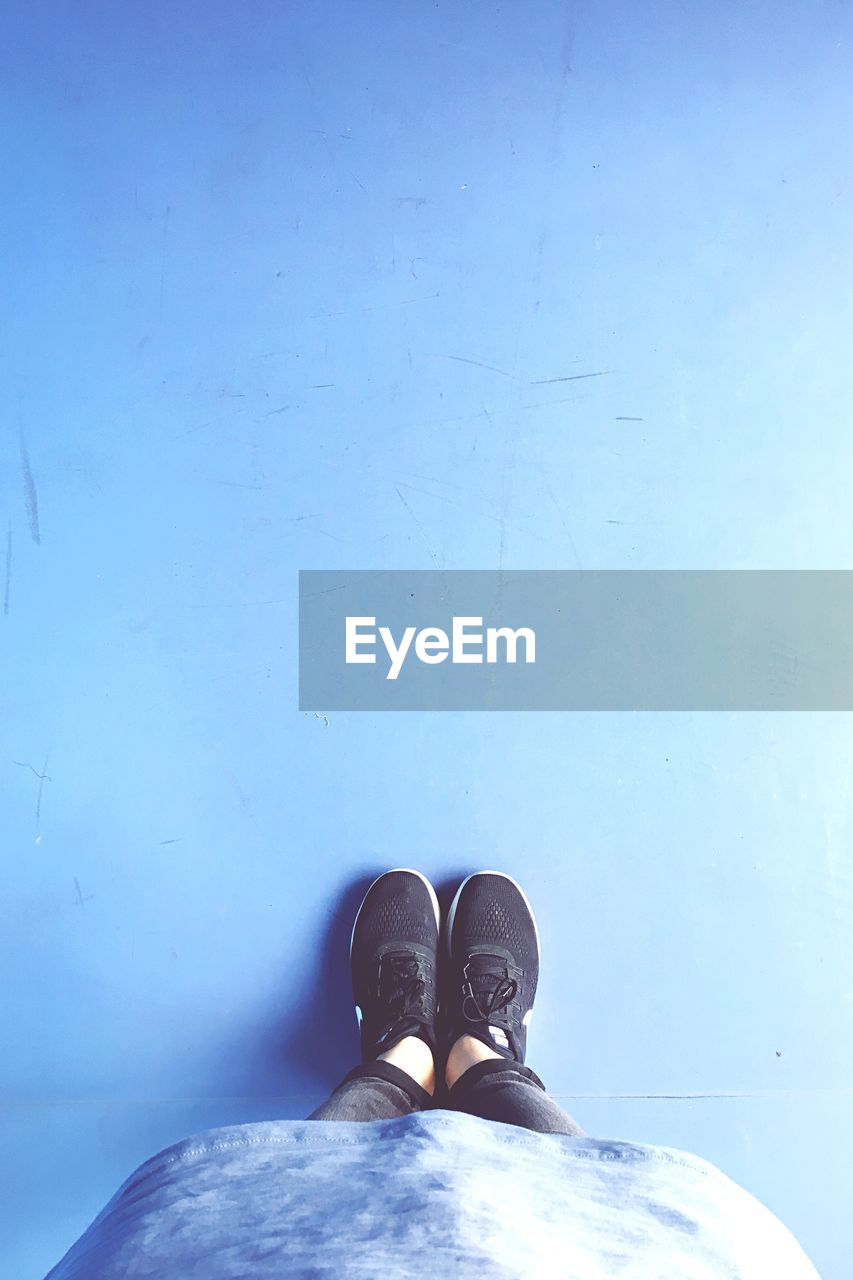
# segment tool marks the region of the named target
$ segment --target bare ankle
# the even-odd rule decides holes
[[[456,1039],[448,1057],[445,1076],[447,1084],[450,1088],[463,1073],[478,1062],[502,1058],[500,1054],[475,1037],[466,1034]]]
[[[435,1065],[432,1051],[425,1041],[416,1036],[406,1036],[390,1049],[379,1055],[379,1059],[390,1063],[406,1073],[431,1095],[435,1093]]]

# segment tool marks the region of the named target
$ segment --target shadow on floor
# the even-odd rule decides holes
[[[248,1073],[247,1091],[253,1098],[268,1097],[277,1103],[277,1114],[303,1115],[318,1104],[360,1058],[357,1026],[352,995],[349,961],[350,940],[355,915],[368,887],[384,868],[379,868],[350,879],[331,899],[326,928],[318,939],[316,965],[305,967],[313,973],[313,985],[302,988],[293,1000],[283,981],[281,997],[264,1014],[263,1027],[253,1046],[244,1044],[245,1068]],[[467,869],[434,884],[444,918],[459,883],[468,873]]]

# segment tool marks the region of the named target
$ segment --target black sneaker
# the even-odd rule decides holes
[[[439,925],[439,908],[434,889],[420,872],[398,869],[382,874],[369,888],[356,915],[351,942],[351,961],[353,989],[361,1036],[362,1061],[370,1062],[406,1036],[419,1036],[436,1052],[435,1020],[437,1003],[437,960]]]
[[[528,900],[516,882],[505,874],[486,870],[468,877],[461,885],[450,908],[446,926],[449,963],[446,1042],[448,1050],[461,1034],[472,1035],[506,1058],[524,1063],[527,1031],[538,981],[539,967],[538,931]]]

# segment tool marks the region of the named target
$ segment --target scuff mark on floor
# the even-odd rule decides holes
[[[39,776],[39,784],[37,794],[35,818],[37,828],[39,827],[44,786],[45,781],[51,780],[46,772],[50,751],[46,755],[42,768],[42,772]]]
[[[482,362],[467,358],[451,355],[444,355],[442,358],[468,364],[477,367],[491,371],[508,378],[514,378],[514,375],[506,371]]]
[[[583,374],[571,375],[541,380],[534,380],[529,385],[546,385],[599,377],[609,374],[610,370],[599,371]]]
[[[12,561],[12,527],[10,519],[7,531],[6,548],[5,571],[4,602],[3,611],[5,616],[9,616],[10,606],[11,571]]]
[[[20,767],[25,767],[31,770],[31,771],[38,779],[50,781],[50,777],[45,773],[40,773],[28,762],[22,762],[16,760],[12,762]]]
[[[85,907],[85,903],[92,900],[94,895],[83,895],[77,876],[74,877],[74,882],[76,894],[76,905],[82,908]]]
[[[27,446],[23,432],[21,432],[20,441],[21,463],[25,503],[31,537],[36,544],[40,546],[40,533],[38,495],[32,472]]]
[[[431,558],[438,569],[442,567],[434,551],[426,537],[424,529],[410,505],[403,496],[399,488],[396,488],[396,492],[400,500],[418,529]]]

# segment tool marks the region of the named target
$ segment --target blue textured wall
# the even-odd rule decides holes
[[[485,864],[518,875],[538,909],[545,957],[530,1060],[592,1132],[684,1146],[720,1164],[789,1222],[828,1280],[846,1277],[851,1102],[851,718],[843,715],[329,715],[296,711],[296,576],[298,568],[850,568],[851,489],[851,11],[835,3],[571,4],[69,3],[6,5],[2,53],[2,546],[6,568],[0,701],[3,873],[3,1275],[38,1280],[138,1161],[193,1129],[308,1111],[357,1051],[345,962],[350,916],[365,880],[388,865],[416,865],[442,883]]]

